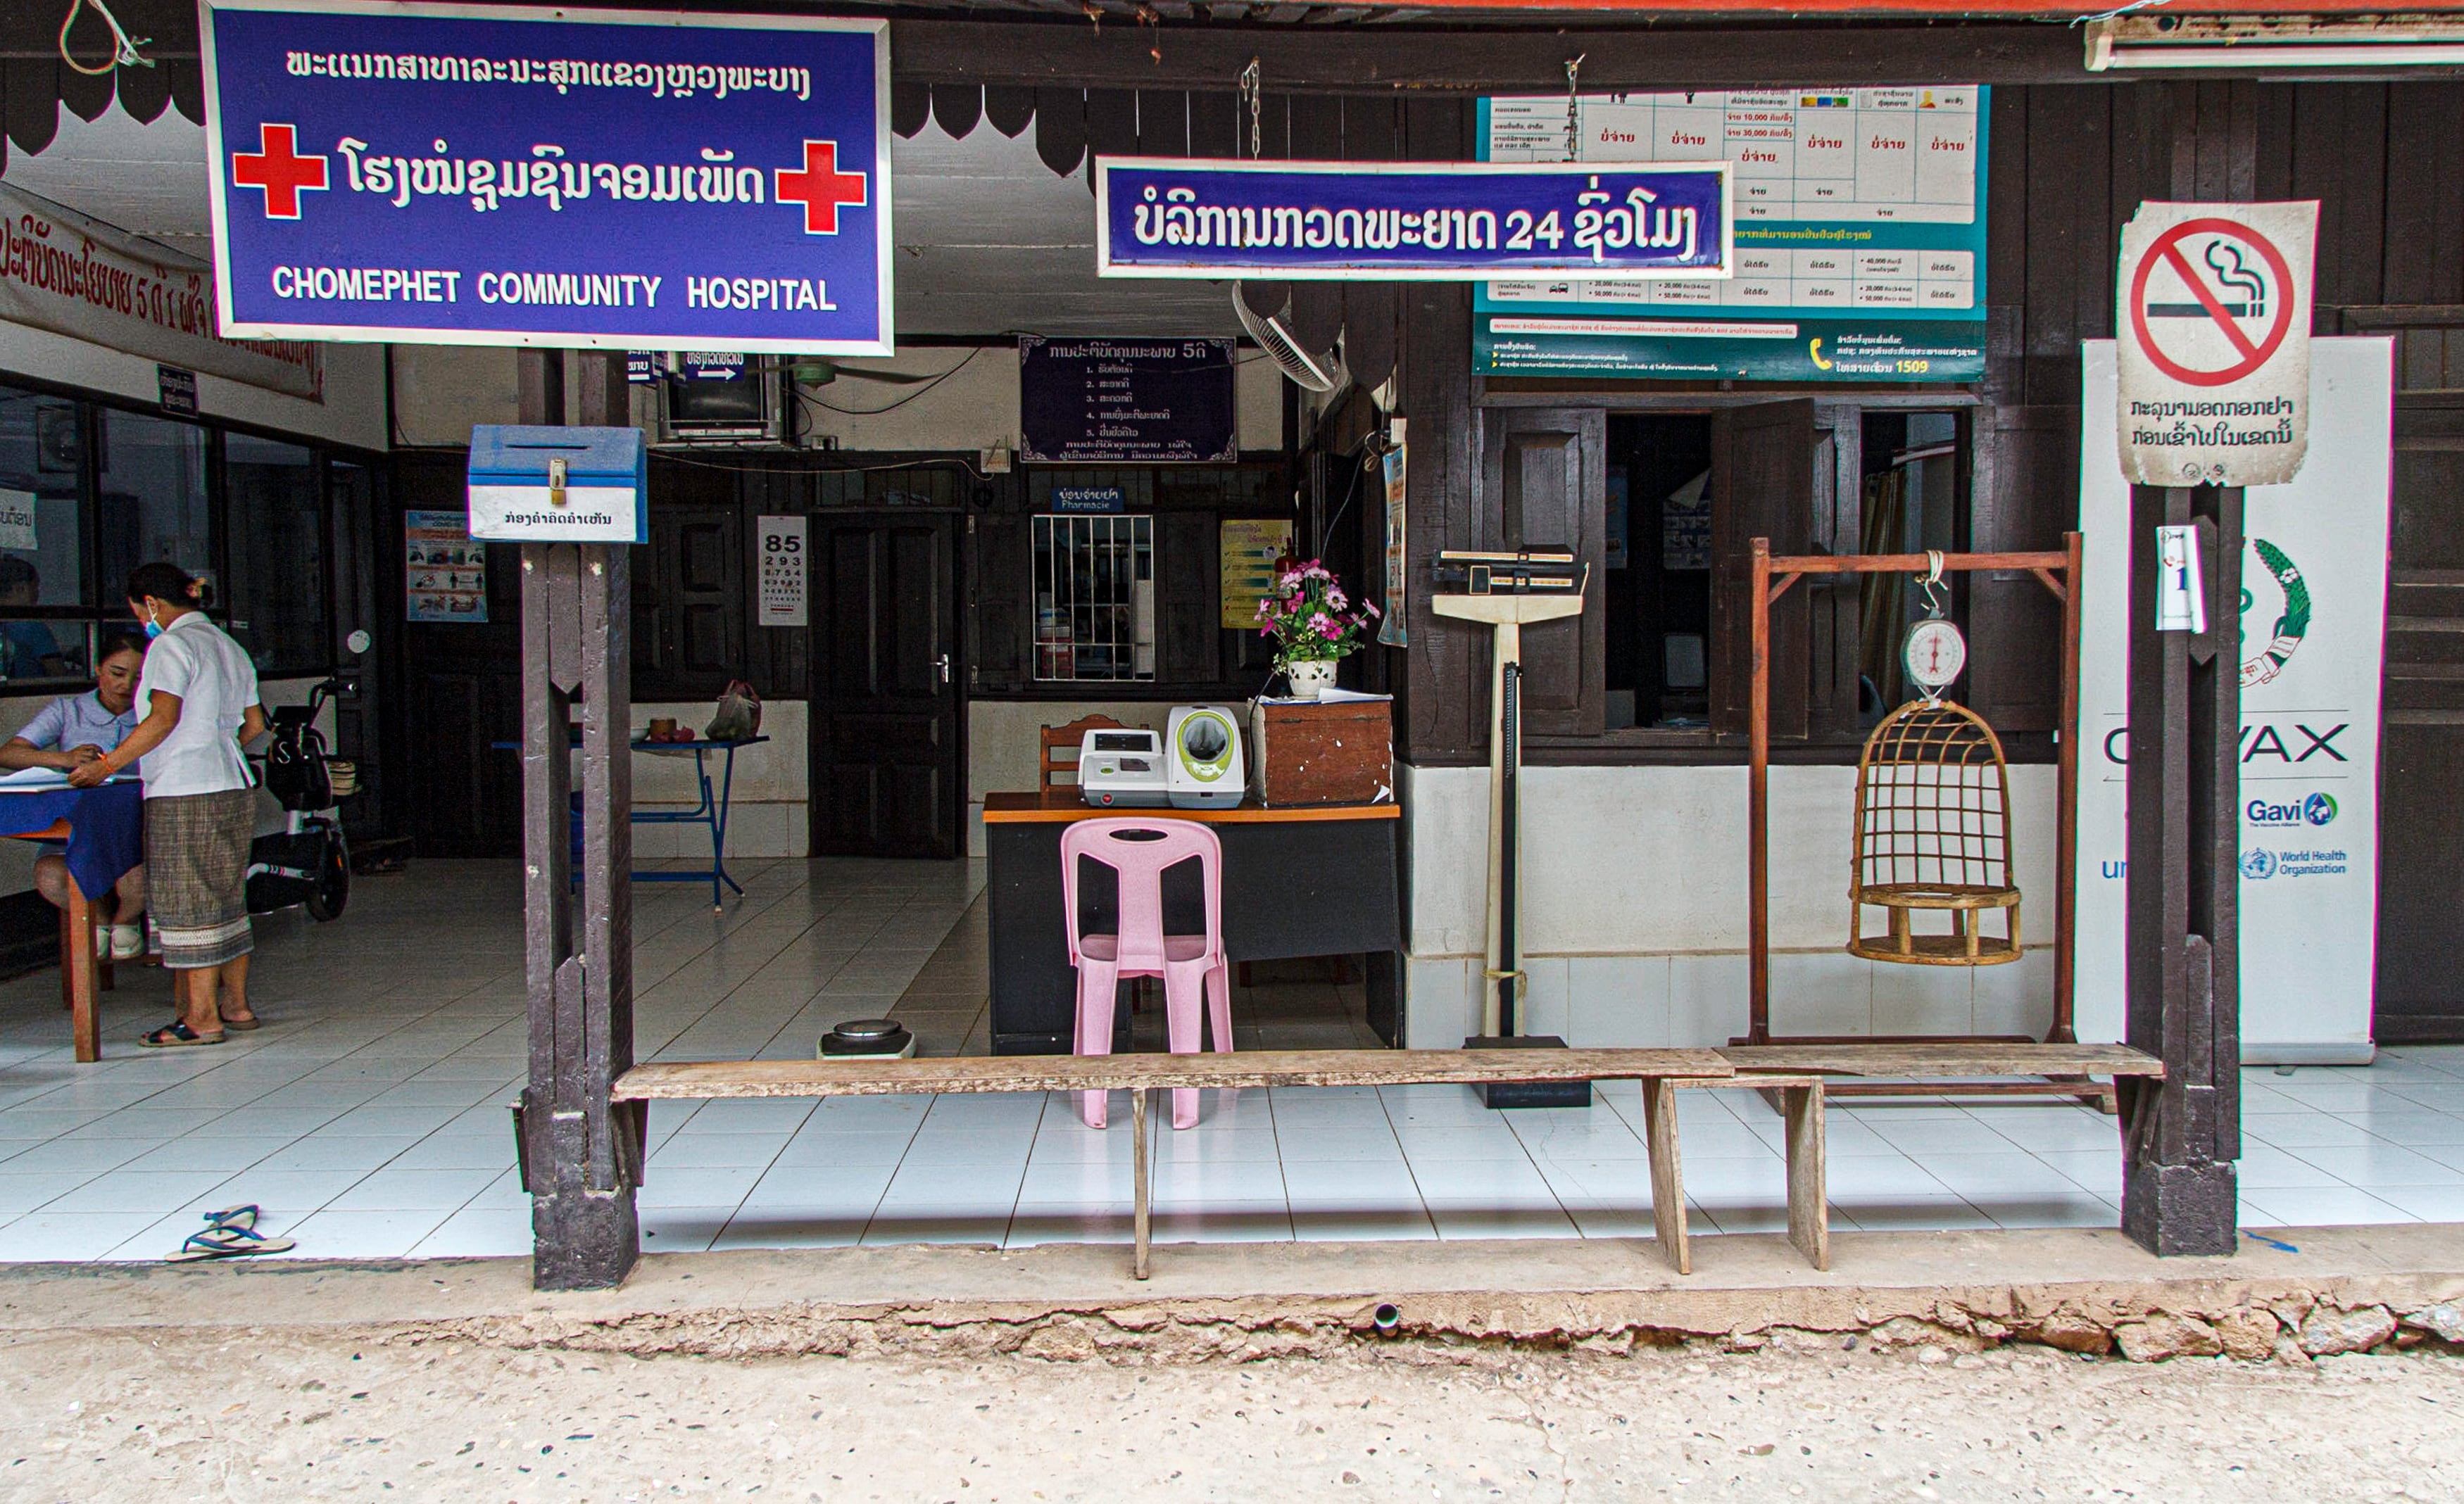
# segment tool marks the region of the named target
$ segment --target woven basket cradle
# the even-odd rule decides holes
[[[1852,868],[1851,954],[1900,964],[1978,966],[2010,963],[2020,958],[2020,894],[2011,876],[2009,778],[2000,742],[1983,720],[1956,703],[1916,701],[1901,707],[1877,725],[1860,756],[1856,801],[1857,848]],[[1949,933],[1917,933],[1910,920],[1919,910],[1947,913]],[[1864,934],[1864,910],[1870,905],[1887,910],[1887,933]],[[2001,937],[1981,932],[1983,915],[1997,908],[2005,915]]]

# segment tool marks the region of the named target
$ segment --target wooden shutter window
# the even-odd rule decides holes
[[[1523,710],[1527,735],[1600,736],[1605,725],[1605,578],[1600,567],[1606,534],[1606,414],[1600,408],[1533,409],[1486,409],[1483,414],[1482,515],[1496,518],[1501,547],[1564,543],[1594,567],[1584,612],[1578,617],[1526,628],[1523,634]]]
[[[1799,400],[1721,410],[1713,419],[1712,507],[1711,720],[1716,734],[1747,735],[1751,686],[1750,642],[1750,539],[1767,537],[1773,555],[1804,554],[1812,549],[1817,440],[1814,402]],[[1770,608],[1770,727],[1774,739],[1805,739],[1809,733],[1810,599],[1802,582]]]

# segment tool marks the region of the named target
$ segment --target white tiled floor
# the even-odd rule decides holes
[[[317,927],[293,915],[263,923],[256,994],[268,1027],[215,1048],[157,1054],[135,1049],[132,1035],[166,1014],[166,980],[137,970],[106,1003],[107,1060],[75,1065],[51,972],[0,985],[0,1259],[153,1259],[176,1247],[203,1209],[253,1200],[306,1257],[523,1253],[530,1234],[506,1111],[524,1068],[517,871],[512,863],[423,862],[403,878],[366,880],[342,922]],[[658,1104],[642,1210],[647,1249],[1127,1239],[1131,1233],[1128,1107],[1116,1101],[1111,1132],[1088,1131],[1062,1098],[954,1097]],[[1589,1110],[1489,1113],[1466,1088],[1426,1087],[1220,1093],[1194,1132],[1156,1128],[1156,1237],[1171,1240],[1647,1236],[1651,1208],[1635,1087],[1617,1084]],[[981,1047],[983,1020],[958,920],[982,887],[979,865],[797,861],[744,865],[749,895],[715,916],[683,884],[644,889],[637,906],[638,1049],[644,1057],[801,1057],[829,1022],[897,1008],[934,1051]],[[2388,1050],[2374,1068],[2248,1073],[2243,1217],[2255,1226],[2464,1219],[2464,1048]],[[2121,1166],[2114,1123],[2074,1105],[1929,1101],[1833,1105],[1830,1165],[1835,1226],[1871,1229],[2114,1225]],[[1699,1090],[1680,1098],[1687,1188],[1697,1229],[1771,1232],[1786,1222],[1778,1121],[1750,1092]],[[1344,1042],[1359,1035],[1355,990],[1273,982],[1244,998],[1240,1043]]]

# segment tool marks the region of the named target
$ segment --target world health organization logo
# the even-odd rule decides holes
[[[2253,848],[2243,854],[2239,864],[2240,872],[2245,879],[2262,880],[2272,877],[2277,870],[2277,859],[2273,852],[2260,848]]]
[[[2338,806],[2332,796],[2322,791],[2309,796],[2302,805],[2302,817],[2311,826],[2323,826],[2333,822],[2338,813]]]

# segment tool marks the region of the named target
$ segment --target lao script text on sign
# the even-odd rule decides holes
[[[884,355],[892,351],[888,47],[885,22],[370,3],[366,0],[212,0],[204,11],[204,75],[219,314],[226,336],[415,342]]]
[[[2259,204],[2144,204],[2123,231],[2118,284],[2119,450],[2124,477],[2137,485],[2284,485],[2297,475],[2306,455],[2310,414],[2310,344],[2317,202]]]
[[[803,515],[763,515],[759,518],[759,570],[758,624],[766,627],[803,627],[807,625],[807,570],[805,553],[807,519]]]
[[[1395,280],[1478,280],[1497,274],[1607,280],[1728,276],[1732,266],[1732,207],[1725,161],[1672,163],[1381,163],[1108,158],[1097,161],[1098,274],[1126,277],[1347,279],[1365,272]]]

